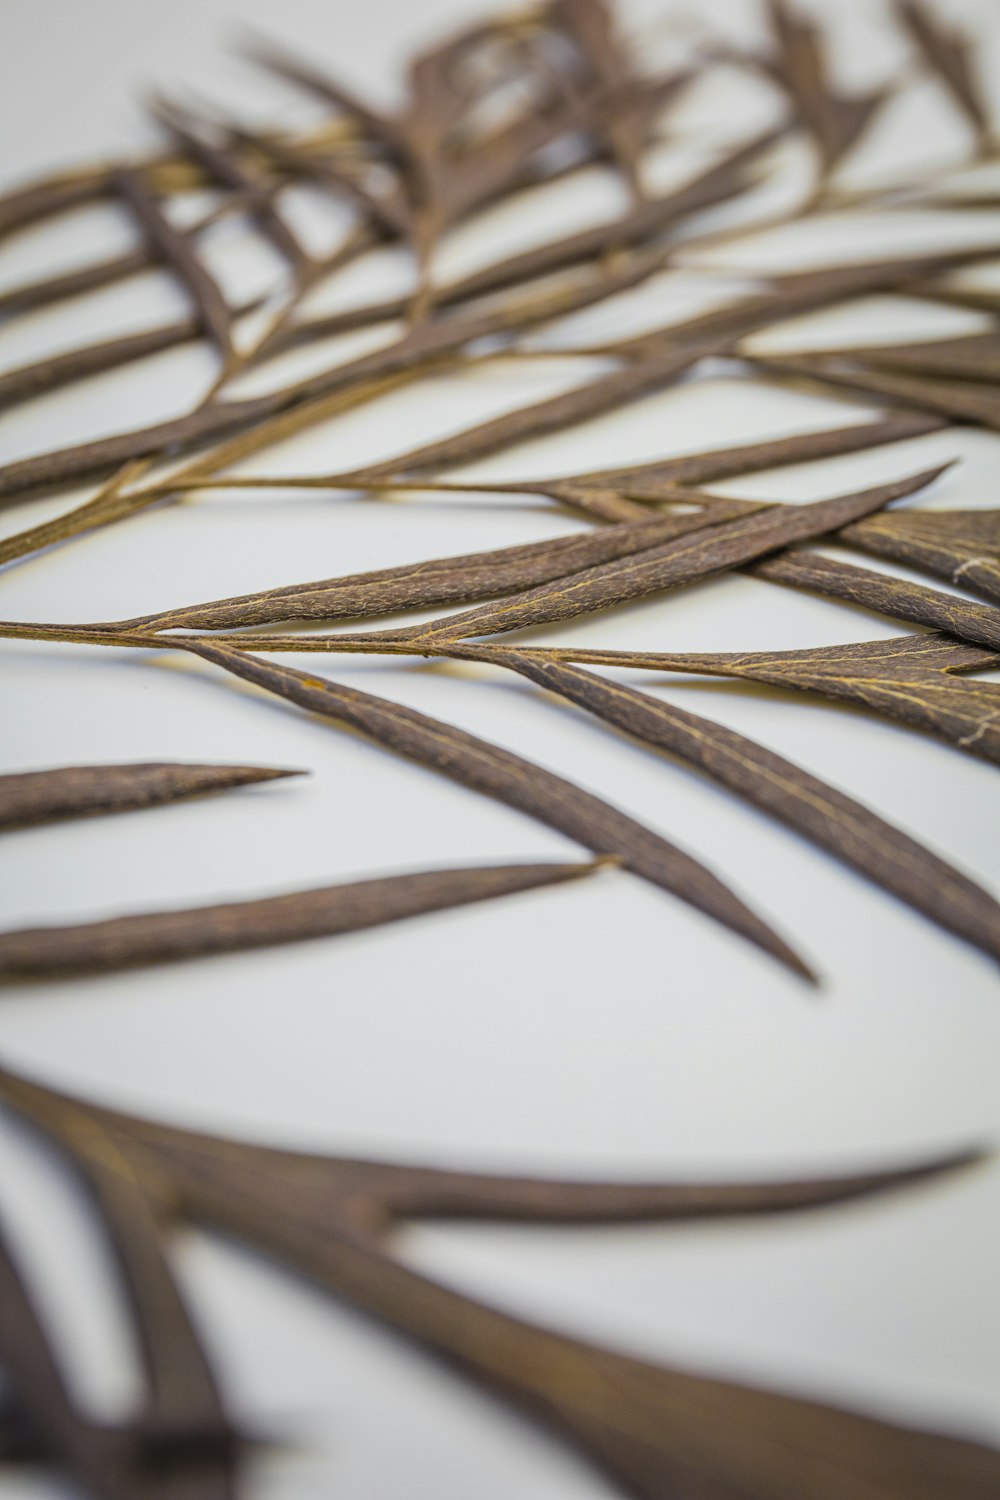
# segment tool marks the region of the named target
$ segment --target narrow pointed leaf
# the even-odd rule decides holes
[[[818,147],[826,173],[831,171],[857,142],[886,98],[883,90],[852,96],[842,94],[834,85],[820,29],[780,0],[769,0],[768,13],[777,50],[772,63],[773,73],[790,94],[799,115]]]
[[[952,419],[1000,430],[1000,393],[980,381],[909,373],[901,370],[876,368],[873,364],[843,360],[835,356],[801,355],[756,360],[762,367],[813,378],[847,388],[856,393],[884,396],[917,408],[939,413]]]
[[[630,468],[595,471],[554,481],[531,481],[530,490],[560,495],[566,483],[579,490],[592,487],[620,489],[629,499],[659,501],[677,497],[676,487],[716,482],[733,477],[869,449],[938,431],[947,424],[941,417],[899,410],[873,422],[858,422],[845,427],[803,433],[756,443],[725,447],[675,457]]]
[[[135,809],[265,781],[299,775],[300,771],[247,766],[203,765],[179,763],[72,766],[55,770],[0,775],[0,830],[76,817]]]
[[[922,55],[924,62],[939,80],[980,137],[988,137],[991,129],[990,111],[975,69],[974,56],[974,43],[945,28],[935,17],[928,5],[920,0],[895,0],[895,13]]]
[[[1000,655],[943,636],[915,635],[884,640],[777,652],[723,653],[613,652],[587,653],[587,661],[598,659],[605,664],[751,679],[776,686],[804,690],[857,705],[942,738],[975,755],[1000,764],[1000,683],[966,680],[952,674],[1000,668]]]
[[[200,319],[186,318],[152,328],[139,333],[103,341],[0,372],[0,407],[7,411],[17,404],[93,375],[105,372],[193,340],[201,333]]]
[[[757,577],[810,590],[876,611],[897,620],[904,620],[941,630],[969,643],[1000,652],[1000,609],[974,603],[961,597],[866,568],[831,559],[808,549],[792,549],[752,565],[750,570]]]
[[[1000,382],[1000,333],[986,332],[928,341],[870,345],[835,350],[837,359],[859,360],[870,368],[937,377],[954,378],[992,383]]]
[[[576,878],[595,869],[593,864],[535,864],[446,870],[382,878],[238,902],[127,916],[70,926],[33,928],[0,933],[0,981],[74,976],[270,946],[356,931],[418,915],[533,889]]]
[[[849,526],[843,530],[842,539],[871,553],[929,571],[1000,604],[1000,508],[981,509],[932,512],[915,509]]]
[[[339,476],[356,480],[360,486],[368,479],[382,479],[472,462],[499,450],[581,423],[664,388],[703,358],[706,350],[691,345],[639,360],[627,368],[607,374],[567,392],[514,411],[386,460]]]
[[[541,660],[531,653],[492,648],[472,648],[467,655],[512,669],[647,744],[671,752],[759,808],[795,829],[937,923],[1000,961],[1000,902],[929,850],[861,804],[781,756],[734,731],[627,686],[564,663]]]
[[[161,209],[139,174],[129,169],[118,173],[117,182],[125,199],[156,251],[175,271],[188,290],[206,330],[216,343],[224,356],[230,354],[232,314],[214,279],[198,256],[188,235],[175,229]]]
[[[808,1494],[828,1500],[991,1500],[1000,1472],[1000,1454],[974,1443],[893,1425],[842,1410],[635,1359],[503,1314],[401,1264],[381,1240],[397,1216],[437,1212],[547,1220],[656,1218],[658,1202],[665,1218],[732,1212],[791,1210],[899,1186],[964,1158],[855,1178],[735,1186],[567,1183],[489,1178],[288,1152],[179,1130],[72,1101],[7,1073],[0,1077],[2,1092],[17,1107],[44,1120],[67,1107],[86,1110],[130,1158],[166,1177],[186,1218],[226,1230],[314,1279],[528,1412],[612,1475],[637,1500],[672,1500],[680,1493],[711,1495],[713,1500],[767,1500]]]
[[[614,807],[544,768],[447,724],[384,699],[288,668],[275,666],[244,653],[199,642],[187,642],[185,649],[312,712],[364,733],[390,751],[413,760],[480,793],[492,797],[573,838],[599,855],[618,856],[626,868],[681,898],[752,941],[799,973],[811,978],[809,970],[785,943],[699,862]]]
[[[703,528],[633,556],[600,565],[507,599],[399,632],[401,638],[429,640],[496,634],[587,614],[660,591],[689,584],[739,566],[792,543],[818,537],[929,484],[942,470],[937,468],[868,490],[805,505],[776,505],[739,519]]]
[[[726,521],[744,511],[743,501],[712,506],[706,513],[677,514],[610,526],[595,532],[385,569],[368,573],[270,589],[253,594],[189,606],[113,623],[112,630],[187,628],[213,630],[279,623],[290,620],[356,618],[395,613],[403,610],[501,595],[572,574],[581,569],[641,552],[668,539]]]

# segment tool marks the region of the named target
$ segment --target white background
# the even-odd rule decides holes
[[[623,873],[312,945],[3,994],[0,1056],[29,1073],[136,1111],[265,1141],[438,1164],[588,1175],[763,1176],[880,1165],[997,1137],[1000,1014],[994,966],[814,849],[688,772],[509,677],[391,660],[294,658],[489,737],[603,794],[707,861],[798,947],[826,978],[818,994],[693,910]],[[419,1226],[400,1236],[402,1253],[501,1306],[633,1351],[993,1438],[1000,1437],[1000,1167],[989,1165],[893,1198],[756,1224],[576,1230]],[[3,769],[66,763],[169,759],[302,766],[311,776],[172,808],[5,836],[2,913],[6,926],[257,894],[400,869],[580,854],[570,841],[196,663],[80,648],[3,643]],[[194,1234],[178,1243],[178,1261],[238,1414],[294,1441],[251,1471],[254,1500],[612,1497],[617,1491],[556,1443],[403,1344],[249,1255]],[[302,108],[226,51],[237,17],[278,33],[385,100],[411,47],[482,11],[468,0],[366,0],[365,4],[7,0],[0,64],[3,181],[153,141],[136,99],[153,84],[209,92],[265,122],[297,123]],[[203,494],[10,568],[1,581],[4,619],[110,619],[287,582],[563,534],[580,524],[530,496],[373,498],[280,492]],[[759,687],[644,677],[642,687],[748,733],[858,797],[988,884],[998,882],[1000,819],[994,768],[864,714]],[[79,1202],[27,1133],[9,1122],[0,1137],[4,1197],[84,1400],[113,1415],[135,1392],[125,1321]],[[709,378],[477,466],[477,477],[572,472],[864,418],[865,407],[752,384],[721,368]],[[745,578],[729,578],[534,636],[609,646],[699,650],[819,645],[898,634],[890,622]],[[253,462],[256,472],[329,471],[373,459],[572,384],[602,365],[569,359],[496,363],[365,407]],[[180,412],[213,375],[211,352],[191,347],[30,404],[0,424],[9,458]],[[807,499],[872,484],[957,455],[963,460],[921,503],[996,504],[1000,438],[960,431],[721,487],[732,494]],[[965,215],[958,223],[913,214],[826,223],[716,251],[719,267],[796,265],[996,238],[1000,214]],[[0,365],[184,312],[183,292],[155,273],[0,330]],[[533,205],[454,236],[442,275],[615,211],[618,189],[596,170]],[[962,151],[964,135],[932,86],[917,82],[885,119],[853,179],[864,182]],[[774,105],[763,91],[720,74],[676,118],[693,141],[656,154],[656,181],[680,180]],[[772,335],[787,346],[960,331],[983,320],[913,302],[872,299]],[[13,241],[0,264],[2,286],[129,244],[129,227],[107,209]],[[580,318],[560,337],[593,340],[706,305],[716,284],[687,272]],[[861,84],[906,59],[861,3],[835,7],[838,62]],[[212,254],[236,291],[264,287],[279,267],[234,227],[212,237]],[[401,252],[342,279],[324,306],[403,284]],[[62,513],[84,490],[4,511],[4,534]],[[2,1474],[5,1497],[68,1495],[55,1479]],[[711,8],[736,36],[753,35],[753,11],[734,1]],[[639,33],[661,7],[643,2],[627,13]],[[996,19],[987,2],[951,13]]]

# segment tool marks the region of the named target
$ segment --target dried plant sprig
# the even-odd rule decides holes
[[[82,169],[0,198],[0,233],[120,194],[123,183],[152,242],[131,252],[0,293],[0,311],[16,314],[166,263],[192,296],[193,316],[0,374],[0,397],[10,404],[208,334],[223,354],[218,380],[198,406],[169,422],[42,454],[0,470],[2,499],[109,473],[108,482],[70,512],[0,543],[4,563],[210,486],[540,495],[597,523],[586,535],[259,591],[112,623],[0,626],[1,636],[193,654],[545,823],[690,902],[802,973],[803,961],[710,872],[637,821],[534,763],[401,706],[262,660],[251,652],[350,652],[442,658],[509,670],[725,786],[987,954],[1000,951],[997,902],[953,867],[841,791],[735,732],[573,664],[683,671],[761,681],[849,702],[999,763],[1000,688],[966,674],[997,666],[1000,611],[963,590],[1000,602],[1000,545],[995,512],[865,512],[874,490],[856,512],[732,500],[685,488],[947,430],[952,421],[997,427],[997,334],[774,356],[758,352],[751,336],[796,315],[884,291],[999,312],[996,295],[943,282],[944,274],[997,257],[997,243],[754,279],[757,290],[683,321],[564,352],[612,358],[617,368],[559,396],[350,471],[285,480],[227,475],[247,457],[352,407],[444,370],[473,371],[494,355],[550,358],[560,318],[677,267],[710,278],[723,271],[718,249],[753,230],[837,209],[986,207],[996,195],[924,178],[857,192],[837,190],[834,177],[901,80],[851,96],[839,85],[824,34],[786,0],[772,0],[770,51],[741,62],[772,78],[793,108],[772,131],[733,146],[678,189],[650,196],[647,146],[710,54],[669,75],[647,75],[602,0],[553,0],[530,14],[473,25],[412,60],[400,109],[390,117],[270,46],[264,64],[332,105],[335,113],[305,138],[159,100],[152,108],[176,149],[151,159]],[[0,1411],[0,1454],[57,1461],[110,1500],[233,1500],[241,1446],[168,1262],[170,1223],[210,1223],[276,1253],[539,1415],[638,1497],[783,1500],[806,1493],[834,1500],[990,1500],[1000,1483],[995,1452],[625,1358],[503,1316],[408,1270],[384,1245],[385,1229],[402,1214],[436,1212],[567,1222],[800,1208],[905,1181],[934,1167],[831,1182],[750,1185],[554,1184],[293,1155],[181,1133],[91,1108],[4,1074],[0,1091],[46,1131],[83,1178],[115,1254],[144,1352],[145,1409],[121,1428],[102,1429],[77,1412],[15,1259],[0,1252],[0,1356],[17,1392]],[[440,471],[590,419],[700,373],[718,355],[748,381],[819,380],[824,391],[881,408],[876,420],[620,468],[506,483],[439,479]],[[570,617],[731,568],[947,633],[818,650],[712,654],[531,647],[454,636]],[[37,973],[145,961],[360,924],[539,883],[539,871],[586,872],[583,865],[397,877],[324,891],[0,938],[0,956]],[[446,233],[488,207],[592,165],[610,163],[630,201],[617,217],[441,284],[434,259]],[[244,213],[285,261],[275,315],[234,353],[233,318],[202,256],[201,231],[231,213]],[[895,18],[973,129],[980,161],[992,154],[992,104],[972,52],[922,5],[899,3]],[[234,376],[329,335],[401,317],[409,326],[376,351],[251,398],[225,399]],[[306,291],[389,242],[411,248],[416,291],[327,315],[303,314]],[[315,183],[353,204],[358,221],[325,260],[307,254],[280,213],[279,194],[296,182]],[[810,199],[768,219],[740,200],[771,164],[770,147],[798,129],[816,146],[818,170]],[[481,607],[412,629],[260,636],[260,627],[478,602]],[[803,550],[801,540],[822,537],[947,577],[961,596]],[[220,190],[216,208],[182,232],[173,197],[193,187]],[[84,811],[89,793],[36,783],[34,805]],[[699,235],[694,214],[729,202],[740,223]],[[520,336],[544,327],[549,351]]]
[[[656,503],[690,498],[690,486],[861,451],[939,431],[948,426],[944,418],[917,412],[897,411],[875,421],[859,421],[843,427],[815,431],[749,444],[723,447],[633,466],[548,478],[527,478],[514,481],[458,481],[389,479],[364,481],[364,488],[473,494],[477,492],[542,495],[575,507],[595,496],[613,493],[626,501]],[[162,494],[195,490],[276,488],[357,489],[360,481],[335,474],[246,476],[235,478],[172,477],[161,485]]]
[[[660,252],[649,252],[616,273],[574,280],[570,285],[541,292],[486,311],[473,311],[422,325],[391,344],[303,380],[256,397],[206,403],[181,416],[141,428],[24,459],[0,468],[0,500],[8,502],[42,486],[57,486],[111,469],[132,459],[179,451],[261,423],[314,400],[343,391],[363,400],[379,388],[377,382],[400,372],[431,372],[437,361],[460,352],[469,344],[497,334],[511,333],[588,306],[614,290],[624,290],[650,277],[662,261]],[[582,420],[588,413],[588,401],[578,397],[573,410],[563,421]],[[634,370],[625,374],[625,386],[636,384]],[[614,397],[605,393],[603,410]]]

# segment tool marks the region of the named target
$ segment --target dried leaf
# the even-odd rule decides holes
[[[717,448],[627,468],[600,470],[553,480],[518,481],[516,488],[524,492],[545,494],[557,499],[576,498],[582,493],[612,489],[635,501],[658,502],[689,497],[682,487],[710,482],[869,449],[935,432],[947,425],[941,418],[916,412],[898,411],[873,422],[857,422],[845,427],[804,433],[751,444]]]
[[[480,793],[492,797],[565,834],[598,854],[619,857],[626,868],[688,902],[754,943],[807,978],[812,977],[806,966],[765,923],[700,863],[625,814],[568,781],[519,756],[416,711],[318,677],[261,661],[253,656],[200,641],[184,641],[184,647],[229,672],[338,723],[358,730],[393,752],[405,756]]]
[[[879,420],[744,445],[724,447],[629,467],[594,471],[564,477],[475,483],[385,480],[386,488],[404,490],[409,487],[434,491],[537,494],[575,505],[611,491],[632,502],[688,501],[691,493],[685,487],[873,448],[939,431],[948,425],[943,418],[918,412],[894,411]],[[355,480],[321,474],[309,476],[245,476],[239,479],[169,481],[175,488],[356,488]],[[701,496],[702,504],[711,499],[718,505],[722,497]],[[373,488],[381,481],[369,481]],[[727,498],[726,504],[740,504]]]
[[[975,755],[1000,763],[1000,683],[958,680],[952,674],[1000,667],[1000,655],[938,635],[911,635],[891,639],[779,652],[723,653],[613,652],[588,653],[585,659],[613,665],[752,679],[776,686],[806,690],[860,706],[942,738]]]
[[[208,174],[226,188],[235,190],[245,195],[251,214],[267,237],[296,273],[302,273],[311,265],[311,259],[275,207],[273,193],[254,170],[242,161],[231,148],[207,137],[192,114],[169,101],[159,97],[152,106],[155,118],[176,138],[180,146],[205,168]]]
[[[656,253],[635,260],[618,273],[594,277],[481,312],[461,314],[422,325],[394,343],[300,381],[256,397],[199,406],[181,417],[17,461],[0,468],[0,501],[15,499],[40,486],[65,483],[118,466],[134,458],[165,452],[172,453],[280,415],[304,403],[340,393],[353,399],[365,399],[381,390],[378,382],[399,373],[432,369],[437,361],[456,354],[468,344],[499,333],[512,332],[579,309],[614,291],[636,285],[652,274],[661,261]],[[636,370],[623,371],[625,389],[636,384]],[[582,392],[575,406],[585,412],[589,403]],[[613,395],[603,392],[604,410]],[[649,363],[658,367],[665,363],[662,357]],[[645,377],[651,382],[664,378],[658,374]]]
[[[1000,508],[935,512],[914,509],[845,528],[842,539],[871,553],[927,570],[1000,604]]]
[[[39,221],[100,199],[111,191],[107,172],[86,172],[36,181],[4,195],[0,200],[0,236],[4,237]]]
[[[401,639],[428,641],[495,634],[589,614],[627,601],[691,583],[747,563],[781,547],[829,533],[931,483],[944,469],[939,467],[885,485],[811,504],[772,506],[751,515],[703,528],[631,556],[603,564],[504,600],[394,633]]]
[[[833,350],[838,359],[859,360],[870,368],[933,376],[950,377],[992,383],[1000,381],[1000,334],[988,332],[922,342],[871,345]]]
[[[102,373],[193,340],[201,334],[201,319],[185,318],[137,333],[95,343],[25,365],[0,372],[0,405],[6,412],[17,404],[92,375]]]
[[[1000,611],[923,585],[826,557],[809,549],[792,549],[754,564],[748,570],[758,577],[807,589],[876,611],[897,620],[906,620],[946,632],[964,641],[1000,652]]]
[[[844,95],[834,86],[820,28],[780,0],[768,0],[767,10],[777,51],[770,60],[771,74],[787,91],[820,152],[825,173],[830,173],[856,144],[886,99],[886,91],[881,89],[852,96]]]
[[[179,1500],[195,1494],[207,1500],[234,1500],[239,1438],[228,1419],[210,1367],[163,1252],[154,1203],[162,1186],[147,1169],[141,1181],[135,1156],[124,1153],[95,1116],[62,1099],[58,1110],[25,1111],[56,1145],[86,1187],[116,1256],[135,1317],[147,1380],[143,1408],[127,1426],[108,1427],[79,1412],[70,1396],[46,1331],[15,1257],[0,1237],[0,1357],[29,1421],[29,1434],[96,1493],[114,1500]]]
[[[844,386],[856,393],[881,395],[916,408],[939,413],[952,419],[1000,430],[1000,398],[995,389],[976,380],[927,376],[880,368],[869,362],[843,360],[835,355],[786,355],[778,358],[758,357],[753,361],[765,369]]]
[[[411,564],[355,575],[281,587],[115,622],[109,628],[116,630],[184,628],[214,630],[279,623],[290,620],[356,618],[395,613],[408,609],[502,595],[571,574],[588,567],[641,552],[668,539],[743,514],[744,502],[721,502],[702,514],[667,515],[651,520],[609,526],[591,534],[577,534],[529,544]]]
[[[895,0],[894,7],[896,16],[922,55],[924,62],[941,83],[983,141],[989,137],[991,130],[990,110],[975,69],[973,43],[946,29],[937,20],[928,5],[910,0]]]
[[[69,926],[30,928],[0,933],[0,981],[5,982],[99,972],[272,946],[361,930],[418,915],[530,890],[576,878],[594,870],[600,862],[586,864],[536,864],[445,870],[394,876],[238,902],[126,916]]]
[[[188,290],[206,331],[214,340],[223,356],[228,357],[232,347],[231,334],[232,314],[217,284],[198,256],[188,235],[174,228],[147,187],[139,173],[125,169],[117,174],[117,183],[124,198],[155,250],[175,271]]]
[[[52,770],[0,775],[0,829],[9,829],[85,815],[94,815],[146,807],[254,783],[300,775],[301,771],[248,766],[202,765],[183,763],[123,764],[73,766]]]
[[[810,1494],[829,1500],[990,1500],[1000,1478],[1000,1455],[974,1443],[897,1426],[824,1405],[644,1362],[509,1316],[408,1267],[383,1240],[398,1219],[426,1215],[557,1223],[622,1222],[800,1210],[904,1186],[974,1159],[967,1155],[864,1176],[771,1183],[707,1184],[564,1182],[486,1176],[290,1152],[179,1130],[79,1103],[6,1072],[0,1085],[7,1100],[46,1130],[84,1112],[113,1142],[139,1178],[156,1173],[185,1220],[223,1229],[310,1277],[528,1412],[614,1477],[638,1500],[670,1500],[681,1491],[726,1500]]]
[[[542,659],[531,651],[476,647],[461,649],[455,654],[511,669],[649,745],[670,752],[836,856],[927,917],[1000,960],[1000,904],[991,895],[906,834],[848,796],[775,753],[740,734],[635,689],[558,661]],[[788,661],[816,660],[816,651],[725,659],[776,662],[783,671]],[[850,671],[853,659],[850,648],[841,648],[837,670]],[[994,749],[1000,756],[1000,690],[996,690],[997,718]],[[685,655],[674,660],[699,662]],[[781,671],[763,680],[779,680]]]

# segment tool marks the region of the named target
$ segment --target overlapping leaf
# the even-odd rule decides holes
[[[955,1157],[851,1177],[754,1183],[554,1182],[530,1178],[508,1178],[290,1152],[175,1129],[82,1103],[7,1072],[0,1076],[4,1100],[57,1140],[82,1131],[114,1153],[119,1173],[163,1186],[178,1217],[229,1232],[324,1285],[357,1307],[528,1412],[607,1472],[638,1500],[670,1500],[680,1491],[711,1494],[721,1500],[768,1500],[777,1495],[822,1494],[830,1500],[989,1500],[1000,1481],[1000,1457],[973,1442],[897,1426],[836,1408],[633,1358],[500,1312],[408,1267],[394,1255],[385,1233],[400,1219],[425,1215],[563,1224],[685,1219],[799,1211],[904,1187],[969,1160]]]

